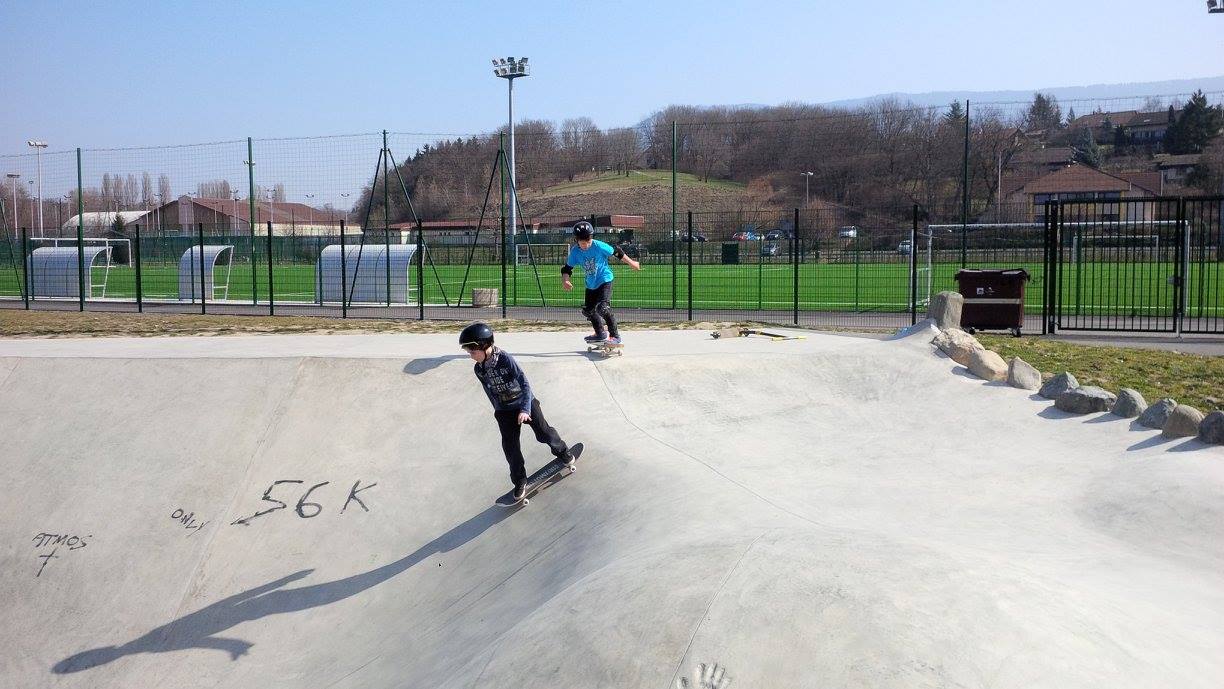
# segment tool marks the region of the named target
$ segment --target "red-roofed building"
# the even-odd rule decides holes
[[[1030,217],[1040,217],[1042,205],[1052,201],[1087,200],[1113,200],[1159,196],[1164,191],[1160,172],[1129,172],[1109,173],[1079,164],[1074,164],[1045,174],[1028,177],[1005,176],[1003,181],[1004,199],[1009,204],[1025,206]],[[1097,220],[1118,219],[1119,209],[1117,205],[1108,204],[1101,206]]]
[[[250,233],[250,206],[247,199],[202,198],[184,195],[158,208],[147,216],[168,234],[183,234],[193,232],[196,225],[202,223],[209,230],[221,228],[235,234]],[[273,235],[338,235],[340,220],[345,217],[343,211],[316,208],[302,203],[257,201],[256,208],[257,233],[263,235],[267,230],[267,223],[272,222]],[[346,234],[359,232],[360,228],[346,226]]]

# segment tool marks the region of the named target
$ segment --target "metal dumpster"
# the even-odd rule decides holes
[[[1024,321],[1024,299],[1025,283],[1030,280],[1030,275],[1023,269],[991,270],[962,269],[955,276],[964,300],[961,317],[961,328],[972,334],[978,330],[1008,330],[1016,337],[1020,336]]]

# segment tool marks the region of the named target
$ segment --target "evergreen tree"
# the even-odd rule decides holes
[[[1164,139],[1165,150],[1170,153],[1179,154],[1200,153],[1213,137],[1219,134],[1224,123],[1224,114],[1220,106],[1210,106],[1201,90],[1195,92],[1175,122],[1169,126]]]
[[[1090,129],[1088,128],[1082,128],[1075,150],[1075,157],[1078,161],[1095,169],[1100,167],[1101,163],[1101,152]]]
[[[1030,105],[1025,117],[1025,125],[1028,130],[1041,130],[1054,131],[1061,127],[1062,121],[1061,109],[1055,97],[1036,92],[1033,101]]]
[[[959,101],[954,101],[950,103],[948,112],[944,116],[944,122],[947,126],[954,127],[959,127],[963,128],[965,115],[963,107]]]
[[[1069,108],[1066,122],[1069,126],[1076,118],[1075,112],[1073,106]]]

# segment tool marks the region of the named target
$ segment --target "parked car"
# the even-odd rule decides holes
[[[838,229],[838,236],[841,238],[856,238],[858,234],[858,228],[855,226],[844,226]]]
[[[910,254],[912,251],[912,245],[911,240],[906,239],[900,242],[897,248],[897,252],[906,255]]]
[[[770,241],[786,240],[787,241],[791,240],[794,236],[793,230],[789,230],[775,229],[776,230],[771,230],[765,234],[765,240]]]
[[[732,241],[760,241],[762,236],[753,231],[740,231],[731,236]]]
[[[761,243],[760,252],[761,257],[771,257],[779,255],[779,247],[777,243],[769,241]]]
[[[709,239],[703,234],[698,232],[690,233],[686,232],[679,235],[682,241],[690,241],[705,242]]]

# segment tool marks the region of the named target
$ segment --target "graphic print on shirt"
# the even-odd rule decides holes
[[[522,388],[512,368],[499,366],[499,357],[495,355],[482,370],[482,379],[490,390],[504,403],[511,403],[522,395]]]

